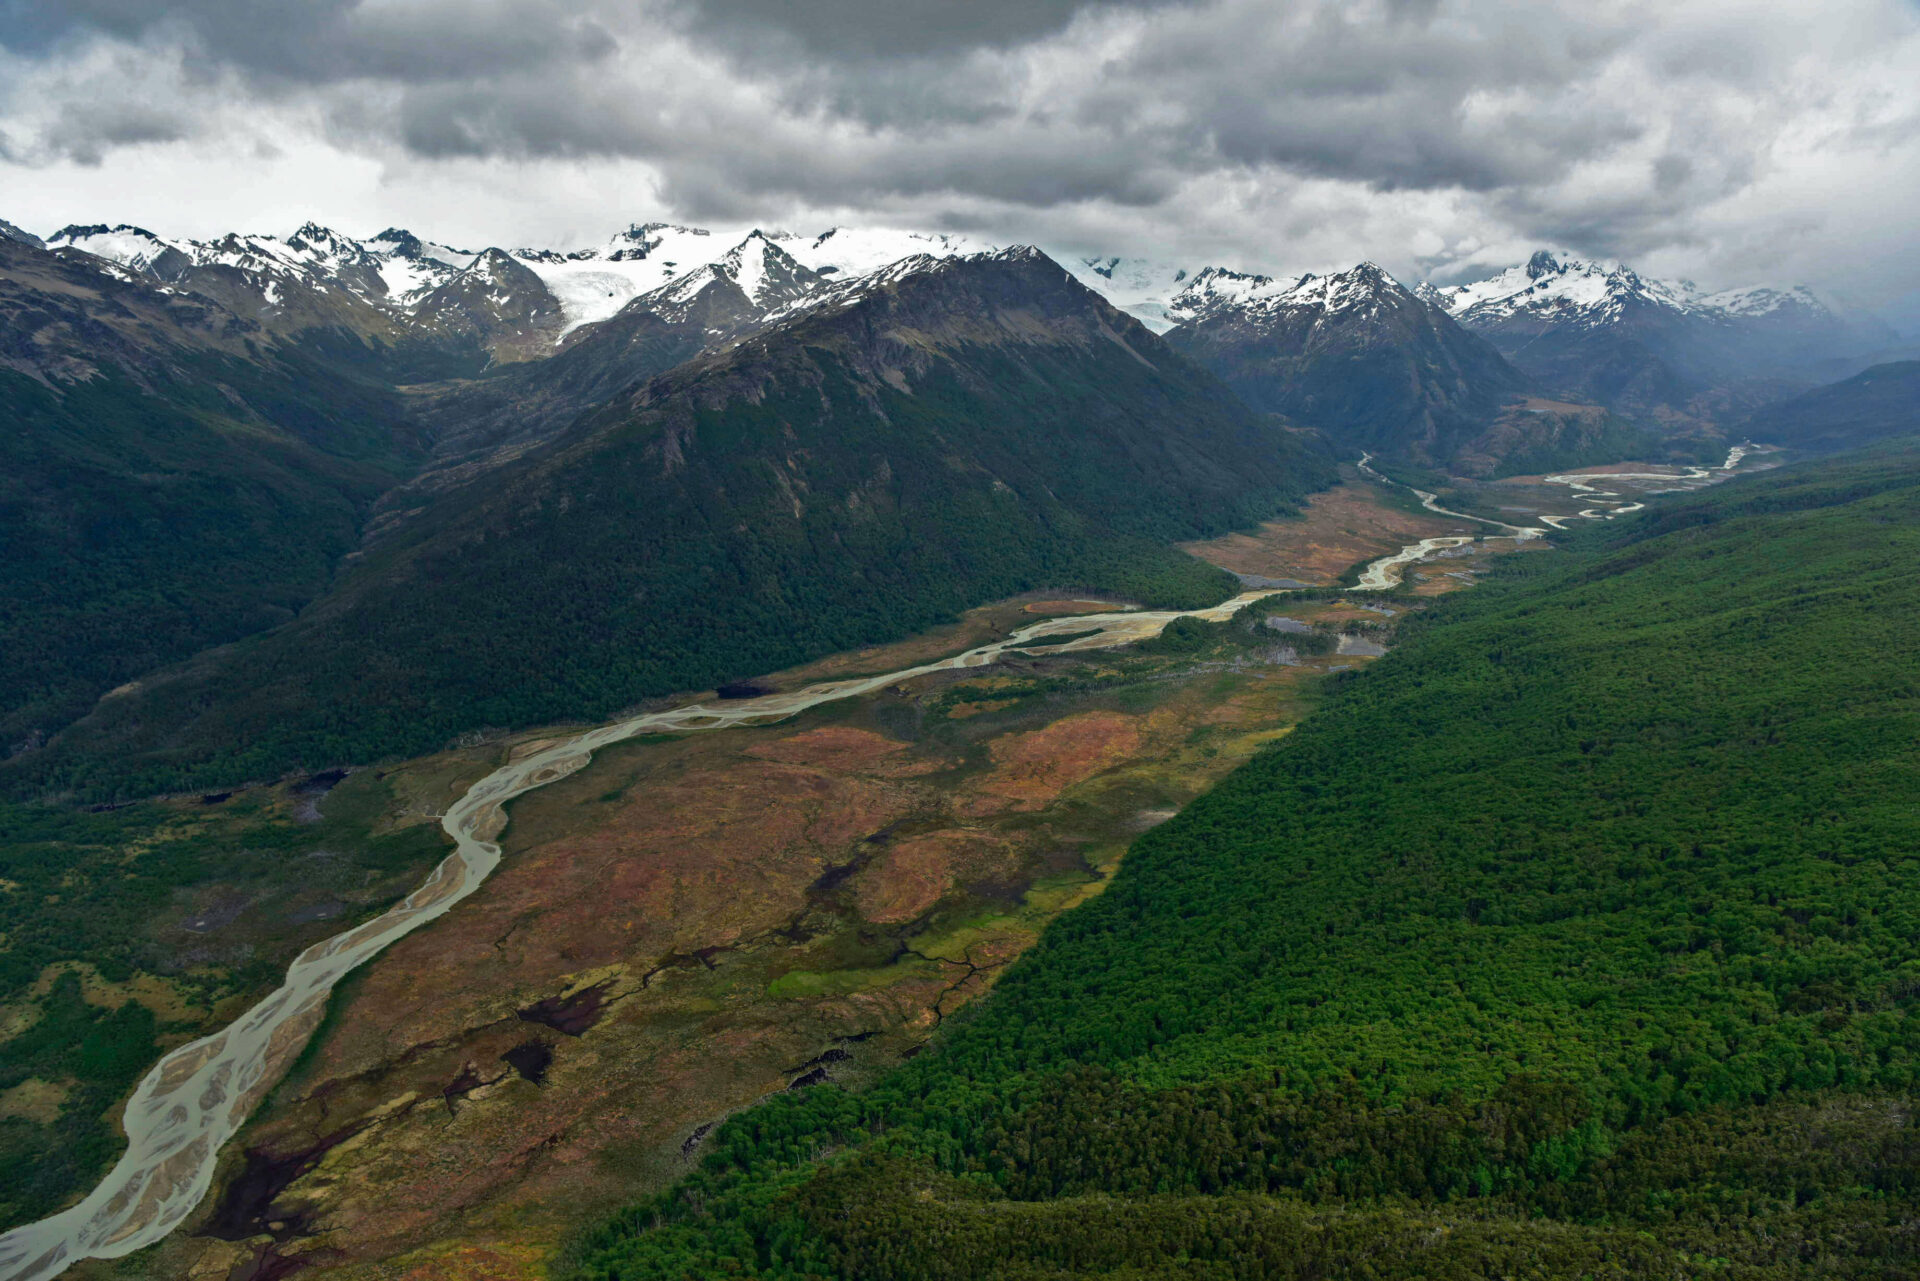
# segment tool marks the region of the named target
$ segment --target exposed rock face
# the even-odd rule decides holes
[[[34,248],[44,248],[45,244],[40,238],[0,218],[0,239],[8,239],[28,245]]]
[[[93,270],[154,283],[210,301],[277,340],[295,341],[405,382],[477,373],[489,359],[488,341],[508,329],[502,320],[485,327],[459,306],[422,307],[422,300],[478,262],[477,256],[424,245],[409,233],[392,231],[367,244],[309,222],[288,238],[230,233],[212,241],[170,240],[130,225],[66,226],[46,243]],[[475,304],[474,299],[458,291],[444,302]],[[516,342],[527,330],[513,329],[509,337]]]
[[[633,298],[610,318],[571,331],[554,355],[520,363],[499,376],[451,390],[423,411],[439,437],[437,465],[409,490],[395,496],[388,505],[399,510],[417,501],[417,491],[430,491],[466,473],[471,464],[502,456],[553,435],[588,410],[606,403],[701,354],[725,348],[830,292],[828,280],[797,263],[778,246],[756,232],[716,263],[694,269],[679,279]]]
[[[1201,272],[1175,300],[1173,315],[1186,318],[1165,336],[1170,344],[1215,372],[1253,406],[1322,430],[1348,450],[1400,454],[1430,463],[1448,461],[1460,444],[1491,424],[1528,383],[1489,343],[1463,330],[1438,304],[1415,295],[1373,264],[1364,263],[1347,272],[1286,282],[1213,270]]]
[[[540,277],[523,264],[499,249],[490,249],[422,298],[417,307],[447,334],[470,340],[498,355],[545,355],[555,343],[564,323],[561,307]]]

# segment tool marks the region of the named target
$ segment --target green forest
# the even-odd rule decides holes
[[[6,568],[0,623],[0,758],[35,744],[86,711],[106,691],[193,653],[287,621],[331,583],[340,557],[357,543],[368,506],[423,456],[394,394],[343,375],[295,348],[252,362],[218,356],[180,355],[171,378],[138,378],[118,368],[56,390],[13,371],[0,371],[0,419],[10,427],[0,442],[0,557]]]
[[[1575,536],[1406,622],[1389,657],[1337,678],[1319,712],[1178,817],[1138,839],[1106,894],[1060,919],[988,996],[947,1022],[931,1048],[860,1094],[828,1084],[775,1097],[716,1130],[694,1174],[575,1241],[559,1270],[583,1281],[701,1278],[1440,1277],[1908,1277],[1920,1266],[1911,1210],[1920,1187],[1920,805],[1920,453],[1908,450],[1747,478]]]

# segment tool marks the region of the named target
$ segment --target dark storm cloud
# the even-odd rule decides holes
[[[175,113],[130,102],[101,101],[63,104],[46,133],[51,146],[83,165],[100,165],[113,148],[137,144],[176,141],[187,136],[191,127]]]
[[[947,128],[906,139],[867,137],[836,146],[816,121],[773,123],[719,102],[691,112],[664,97],[649,101],[583,82],[564,95],[531,78],[477,89],[447,86],[407,95],[401,114],[401,137],[414,153],[435,158],[644,156],[661,168],[663,192],[692,218],[752,218],[767,207],[769,193],[820,205],[865,203],[959,191],[1029,208],[1100,199],[1126,206],[1152,205],[1172,195],[1182,171],[1147,155],[1127,154],[1109,146],[1084,146],[1063,155],[1051,130]]]
[[[792,210],[973,226],[993,236],[1032,238],[1037,225],[1084,238],[1247,246],[1245,265],[1270,265],[1280,236],[1318,267],[1351,250],[1439,271],[1542,241],[1600,255],[1718,255],[1756,265],[1805,248],[1823,227],[1862,222],[1846,187],[1920,195],[1920,13],[1901,0],[1452,0],[298,0],[0,0],[0,155],[17,164],[108,163],[118,149],[222,137],[268,150],[303,135],[388,168],[493,165],[509,175],[547,164],[644,167],[643,186],[682,218],[759,219]]]
[[[731,48],[773,54],[795,46],[816,59],[834,63],[875,59],[945,57],[980,48],[1006,49],[1062,31],[1081,10],[1157,7],[1177,0],[913,0],[812,0],[798,5],[789,0],[687,0],[678,11],[693,30]]]
[[[1638,137],[1640,123],[1560,96],[1562,87],[1613,55],[1625,36],[1589,31],[1570,43],[1563,24],[1515,17],[1491,29],[1439,29],[1433,4],[1396,3],[1359,17],[1345,5],[1037,6],[1012,23],[998,5],[891,6],[839,0],[795,23],[789,7],[748,0],[705,0],[690,30],[731,58],[754,40],[798,40],[825,58],[785,57],[777,72],[751,62],[749,80],[785,117],[814,131],[811,144],[778,148],[790,139],[777,122],[734,115],[720,100],[688,107],[686,83],[628,83],[570,67],[446,82],[407,90],[400,114],[403,142],[421,156],[626,156],[665,164],[667,183],[763,198],[867,197],[884,188],[902,197],[947,190],[1034,206],[1104,195],[1130,205],[1157,198],[1165,183],[1141,174],[1266,167],[1391,189],[1482,191],[1549,180],[1583,158]],[[1057,91],[1044,82],[1062,39],[1037,42],[1080,14],[1142,17],[1146,31],[1084,68],[1067,67]],[[1499,91],[1522,96],[1525,107],[1474,118],[1468,102]],[[864,44],[840,39],[841,24],[868,32]],[[932,7],[965,17],[922,23]]]
[[[98,35],[131,42],[176,42],[208,69],[231,68],[250,76],[317,84],[364,78],[426,81],[475,77],[560,63],[592,62],[613,51],[613,37],[595,18],[563,0],[518,0],[480,5],[451,0],[429,0],[405,6],[365,4],[355,0],[141,0],[0,0],[0,46],[29,55],[48,55],[64,45]]]
[[[1631,24],[1570,23],[1548,9],[1500,8],[1497,22],[1443,22],[1439,0],[1389,0],[1377,6],[1327,2],[1174,4],[1129,0],[679,0],[655,11],[550,0],[433,0],[375,6],[352,0],[76,0],[50,7],[33,0],[3,0],[21,17],[0,40],[22,51],[45,51],[95,35],[180,47],[190,67],[226,70],[276,87],[369,81],[390,86],[398,103],[385,129],[421,157],[623,157],[733,171],[726,184],[750,195],[818,197],[825,182],[869,194],[877,184],[907,195],[945,188],[1028,204],[1087,198],[1089,175],[1111,173],[1113,199],[1137,204],[1159,187],[1131,177],[1137,169],[1271,168],[1390,189],[1485,191],[1548,181],[1585,158],[1635,139],[1644,123],[1566,92],[1631,38]],[[623,75],[610,65],[680,36],[708,49],[720,66]],[[1098,49],[1103,26],[1133,17],[1145,26],[1115,49]],[[47,136],[48,145],[111,147],[117,138],[75,130]],[[783,123],[812,129],[814,144],[769,156],[767,141],[792,139]],[[1027,172],[1028,153],[1051,142],[1059,180]],[[1504,92],[1520,107],[1475,115],[1470,104]],[[378,133],[382,123],[353,101],[339,114]],[[760,91],[746,111],[738,105],[740,84]],[[1075,66],[1074,36],[1085,39],[1087,65]],[[741,73],[733,86],[714,79],[729,64]],[[1006,151],[1006,174],[992,162],[995,146]],[[741,55],[776,50],[771,63]]]

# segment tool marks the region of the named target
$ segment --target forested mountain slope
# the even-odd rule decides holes
[[[0,237],[0,547],[5,586],[0,602],[0,758],[34,747],[119,684],[197,651],[286,621],[329,584],[336,560],[354,545],[371,501],[425,457],[425,445],[398,396],[305,348],[279,342],[206,297],[163,291],[137,278],[117,278],[83,255],[50,253],[16,238]]]
[[[1848,379],[1812,391],[1757,412],[1744,427],[1749,437],[1761,442],[1818,452],[1831,452],[1862,447],[1920,431],[1920,360],[1878,364]]]
[[[1246,409],[1220,385],[1033,250],[962,259],[910,259],[845,299],[632,389],[546,444],[446,497],[373,550],[342,586],[287,628],[162,674],[103,706],[15,774],[15,787],[105,787],[139,793],[195,782],[272,775],[290,767],[431,751],[462,730],[601,716],[648,696],[707,686],[921,628],[973,603],[1042,585],[1108,588],[1155,602],[1198,604],[1225,598],[1233,580],[1166,545],[1264,519],[1332,477],[1330,462],[1305,439]]]
[[[779,1098],[725,1124],[696,1176],[585,1240],[567,1265],[580,1277],[1065,1278],[1069,1277],[1908,1276],[1920,1263],[1911,1225],[1920,1178],[1920,1010],[1920,578],[1920,453],[1909,451],[1742,480],[1519,562],[1500,580],[1442,603],[1296,731],[1134,847],[1106,894],[1070,914],[929,1052],[860,1096],[829,1086]]]

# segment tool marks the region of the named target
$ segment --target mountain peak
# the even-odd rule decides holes
[[[385,252],[401,257],[412,258],[420,257],[424,251],[423,243],[412,232],[399,228],[388,228],[371,239],[369,245],[383,247]]]
[[[756,308],[767,309],[795,302],[814,291],[821,281],[819,276],[799,263],[760,229],[755,229],[723,257],[717,268],[718,272],[733,281]]]
[[[45,242],[36,236],[3,219],[0,219],[0,239],[10,240],[29,245],[35,248],[45,248]]]
[[[644,224],[630,224],[627,230],[617,235],[615,239],[643,240],[663,232],[670,232],[687,235],[708,236],[712,234],[710,230],[663,222],[649,222]]]
[[[1868,318],[1843,316],[1805,287],[1754,286],[1708,293],[1684,279],[1659,279],[1614,260],[1584,260],[1541,250],[1525,262],[1479,280],[1434,290],[1435,298],[1464,326],[1490,340],[1551,392],[1566,399],[1594,401],[1623,414],[1645,414],[1665,405],[1694,413],[1704,391],[1790,376],[1816,376],[1820,362],[1870,349],[1883,331]]]
[[[301,240],[309,242],[337,243],[347,239],[329,228],[310,220],[300,226],[289,240]]]
[[[1324,275],[1308,273],[1289,281],[1213,267],[1202,270],[1174,297],[1167,314],[1180,321],[1197,321],[1224,315],[1245,316],[1311,313],[1325,315],[1348,312],[1363,306],[1396,305],[1402,299],[1411,302],[1414,296],[1392,275],[1376,263],[1364,261],[1342,271]]]
[[[1340,271],[1277,281],[1215,269],[1200,273],[1176,299],[1173,314],[1185,321],[1166,336],[1174,347],[1219,374],[1253,406],[1323,430],[1344,445],[1404,453],[1431,461],[1449,458],[1495,419],[1506,402],[1525,382],[1490,345],[1463,330],[1430,293],[1416,295],[1376,262],[1364,261]]]
[[[44,243],[48,248],[69,247],[158,279],[173,280],[193,264],[191,258],[178,247],[143,228],[128,224],[113,225],[96,224],[64,226]]]

